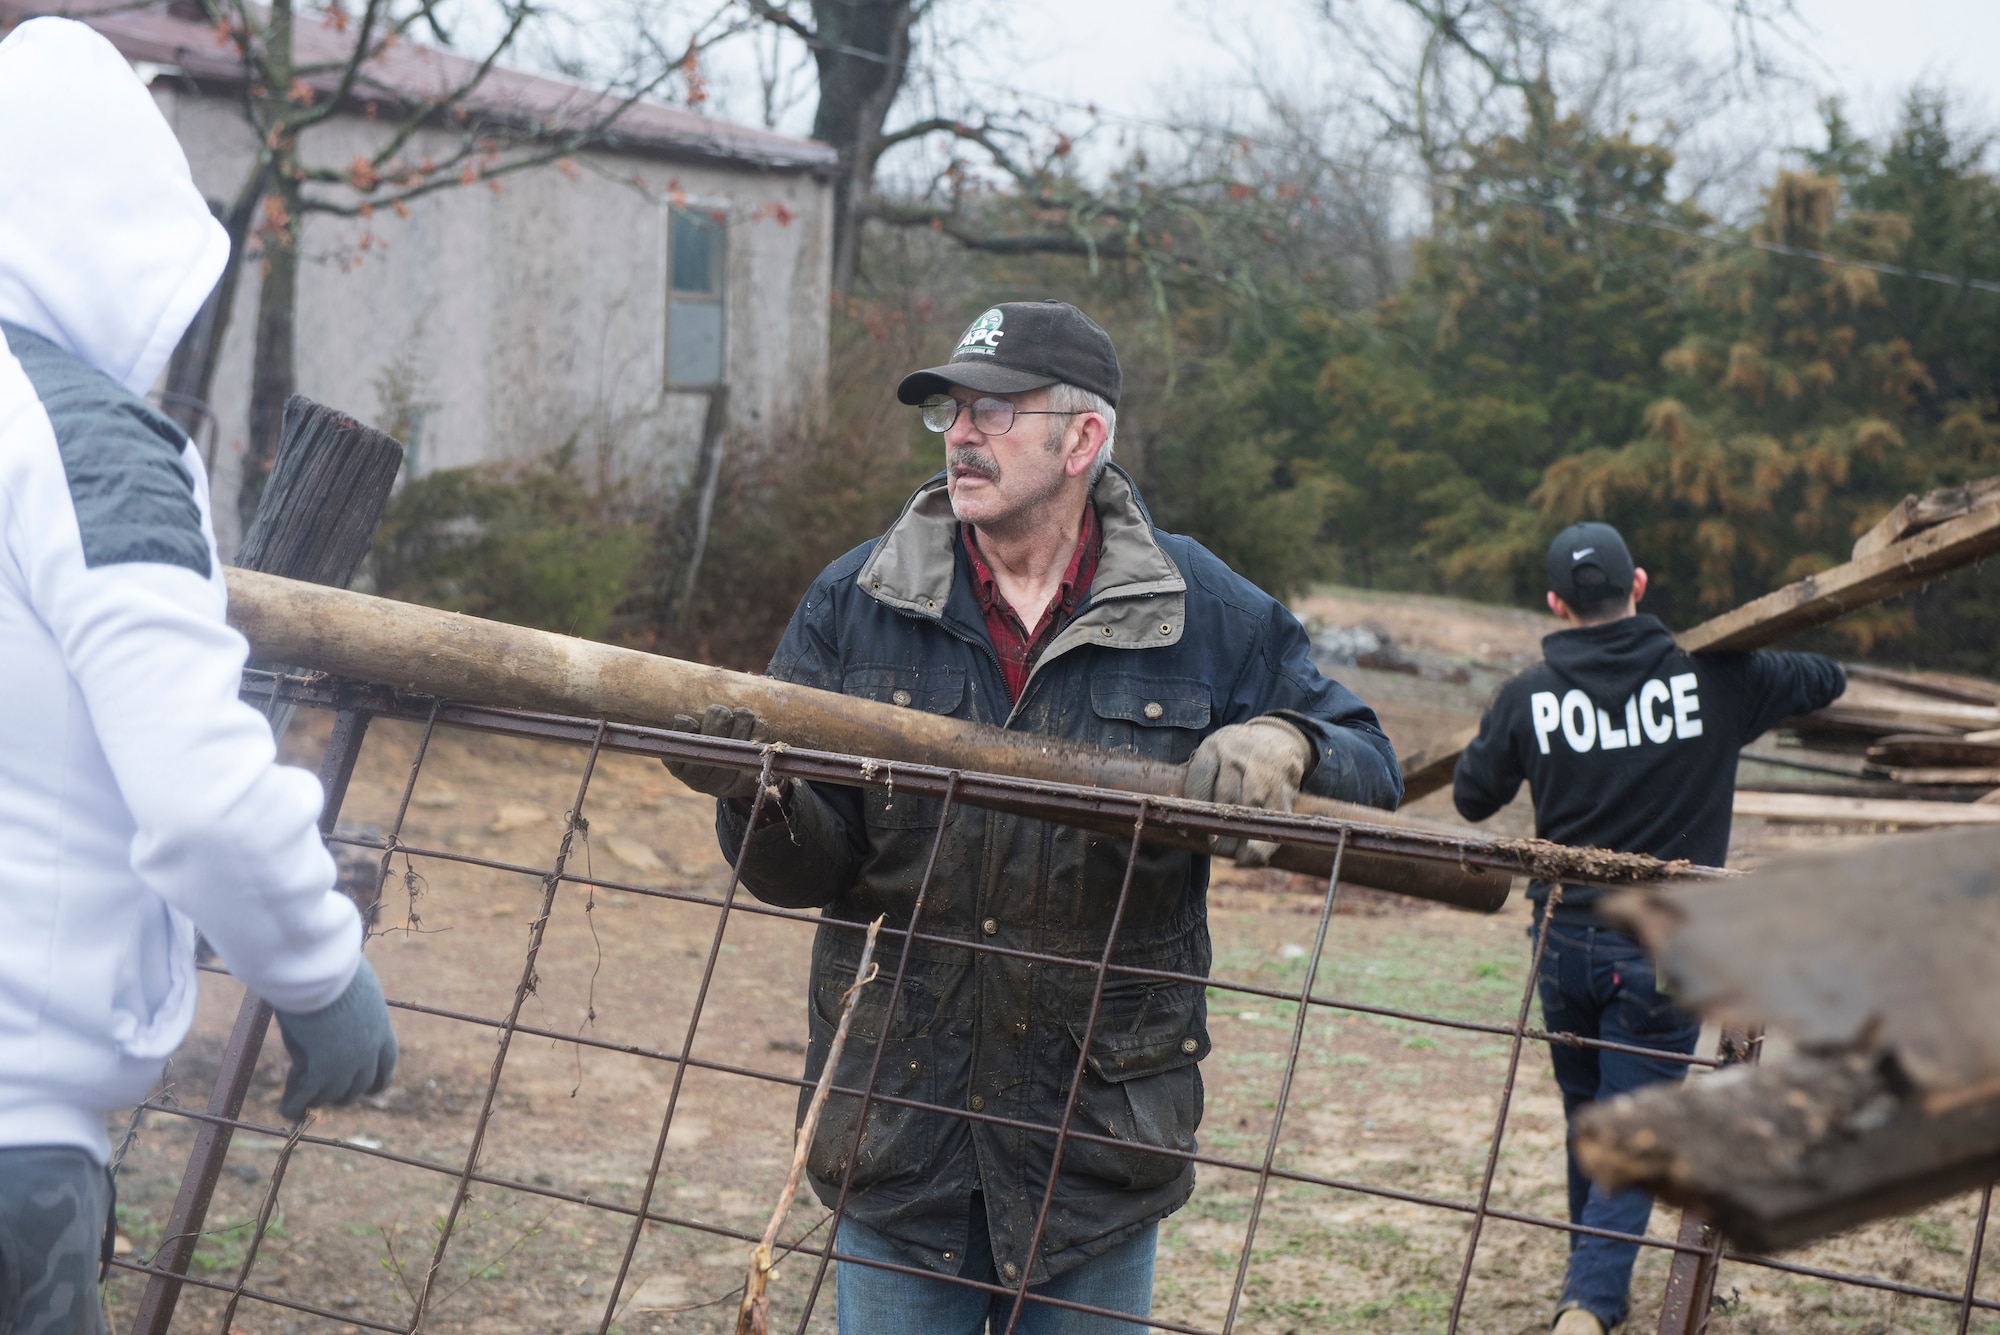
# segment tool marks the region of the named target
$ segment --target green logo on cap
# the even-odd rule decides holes
[[[996,350],[998,341],[1004,334],[1002,327],[1004,317],[1002,311],[996,307],[986,311],[967,329],[958,346],[958,351],[977,351],[989,354]]]

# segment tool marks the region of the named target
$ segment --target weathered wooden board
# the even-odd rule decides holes
[[[1965,675],[1918,671],[1901,671],[1864,664],[1844,664],[1850,681],[1865,681],[1920,695],[1972,704],[2000,705],[2000,682]]]
[[[1682,1086],[1655,1086],[1630,1097],[1595,1105],[1580,1115],[1572,1142],[1586,1171],[1609,1187],[1635,1185],[1714,1222],[1742,1249],[1769,1252],[1794,1247],[1869,1221],[1919,1209],[2000,1177],[2000,1100],[1984,1099],[1936,1113],[1896,1089],[1880,1066],[1862,1057],[1804,1058],[1697,1077]]]
[[[1737,817],[1756,817],[1780,823],[1805,824],[1880,824],[1919,828],[2000,823],[2000,806],[1942,801],[1879,799],[1738,790],[1733,798],[1733,811]]]
[[[1919,734],[1891,734],[1880,738],[1865,752],[1869,761],[1885,766],[1939,766],[1987,767],[2000,766],[2000,742],[1971,741],[1967,736],[1946,738]]]
[[[1917,532],[2000,501],[2000,477],[1975,480],[1962,486],[1935,490],[1922,496],[1907,496],[1853,543],[1850,560],[1859,560],[1883,550]]]
[[[406,453],[403,445],[388,435],[301,395],[293,394],[284,405],[280,447],[256,513],[239,547],[236,562],[246,568],[343,589],[351,583],[368,551]]]
[[[1849,732],[1875,737],[1904,733],[1937,736],[1956,736],[2000,727],[2000,708],[1923,696],[1864,680],[1852,679],[1842,696],[1823,709],[1780,725],[1796,730]]]
[[[1655,949],[1678,998],[1703,1010],[1782,1028],[1807,1050],[1830,1051],[1862,1045],[1893,1058],[1913,1086],[1944,1099],[2000,1083],[2000,968],[2000,829],[1942,832],[1916,840],[1879,840],[1784,860],[1728,886],[1655,887],[1621,894],[1611,911],[1638,928],[1641,940]]]
[[[2000,766],[1972,767],[1888,767],[1886,772],[1890,779],[1899,784],[1920,788],[1935,786],[2000,785]]]
[[[1716,1219],[1750,1247],[1783,1246],[1928,1202],[1993,1176],[2000,1160],[2000,969],[2000,831],[1985,828],[1889,842],[1786,860],[1729,887],[1655,887],[1614,896],[1601,909],[1654,950],[1662,976],[1682,1004],[1723,1022],[1758,1020],[1790,1035],[1804,1057],[1608,1102],[1579,1123],[1574,1144],[1589,1170],[1618,1185],[1640,1184]]]
[[[1925,785],[1921,792],[1912,792],[1909,787],[1886,779],[1853,779],[1822,782],[1738,781],[1736,794],[1798,794],[1816,797],[1862,798],[1901,802],[1914,799],[1965,804],[1978,801],[1995,791],[1996,785],[1991,783],[1964,785]]]

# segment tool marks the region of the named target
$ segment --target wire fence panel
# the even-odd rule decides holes
[[[748,839],[726,860],[716,851],[711,818],[656,762],[677,757],[924,797],[936,832],[908,905],[881,927],[873,1033],[849,1036],[866,1078],[831,1090],[853,1125],[842,1180],[794,1202],[778,1232],[769,1329],[832,1331],[838,1262],[938,1276],[847,1252],[839,1231],[873,1110],[923,1112],[1042,1138],[1055,1156],[1032,1201],[1036,1242],[1052,1216],[1064,1154],[1123,1143],[1077,1115],[1106,988],[1126,983],[1199,985],[1214,1049],[1201,1064],[1208,1099],[1198,1145],[1152,1152],[1198,1165],[1195,1196],[1160,1228],[1151,1329],[1206,1335],[1244,1331],[1522,1331],[1546,1328],[1570,1238],[1589,1231],[1566,1220],[1562,1110],[1540,1050],[1550,1044],[1630,1050],[1536,1027],[1535,961],[1547,945],[1525,915],[1398,914],[1339,881],[1340,832],[1301,830],[1334,848],[1334,876],[1311,886],[1235,881],[1211,895],[1215,964],[1203,977],[1117,962],[1117,938],[1155,800],[396,695],[327,680],[250,674],[247,696],[297,713],[288,754],[322,751],[343,884],[368,911],[371,954],[390,994],[404,1058],[389,1092],[285,1126],[276,1111],[282,1045],[261,1042],[268,1015],[213,963],[196,1030],[153,1097],[133,1113],[117,1157],[120,1245],[106,1293],[110,1325],[142,1335],[450,1330],[622,1335],[733,1330],[750,1256],[781,1193],[805,1079],[808,948],[822,916],[759,902],[741,884]],[[1641,1247],[1632,1329],[2000,1331],[2000,1301],[1979,1288],[1990,1196],[1982,1193],[1780,1258],[1740,1256],[1661,1209]],[[886,1092],[881,1068],[916,953],[944,947],[1089,978],[1061,1108],[1041,1122]],[[968,806],[1129,831],[1103,940],[1073,956],[956,937],[928,919],[948,822]],[[1068,1308],[1014,1272],[982,1285],[1009,1332],[1034,1303]],[[1208,832],[1270,834],[1273,822],[1216,815]],[[1688,1057],[1697,1076],[1721,1057]]]

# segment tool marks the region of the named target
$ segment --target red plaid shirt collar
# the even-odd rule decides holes
[[[973,588],[1012,700],[1017,703],[1039,656],[1086,597],[1094,579],[1102,547],[1101,526],[1093,505],[1086,504],[1079,538],[1055,598],[1044,611],[1037,627],[1030,633],[1000,591],[993,572],[974,539],[973,525],[961,525],[962,537],[971,567]]]

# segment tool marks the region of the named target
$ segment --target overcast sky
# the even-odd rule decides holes
[[[1325,45],[1328,30],[1310,17],[1308,0],[940,0],[938,12],[960,38],[951,55],[952,70],[972,89],[989,89],[997,102],[1017,90],[1035,97],[1096,106],[1112,117],[1163,118],[1186,109],[1192,96],[1245,85],[1254,67],[1267,75]],[[1822,93],[1840,94],[1863,132],[1879,131],[1892,121],[1901,95],[1916,81],[1947,85],[1960,97],[1972,123],[1993,124],[2000,109],[2000,0],[1796,0],[1798,19],[1767,51],[1794,76],[1760,86],[1768,119],[1750,134],[1779,137],[1772,149],[1816,139],[1814,103]],[[1724,0],[1617,0],[1664,16],[1691,43],[1719,56],[1733,49]],[[747,44],[737,44],[715,61],[716,113],[755,122],[763,112]],[[813,101],[810,78],[802,78],[780,127],[802,134],[809,125]],[[1310,80],[1310,61],[1287,77]]]

